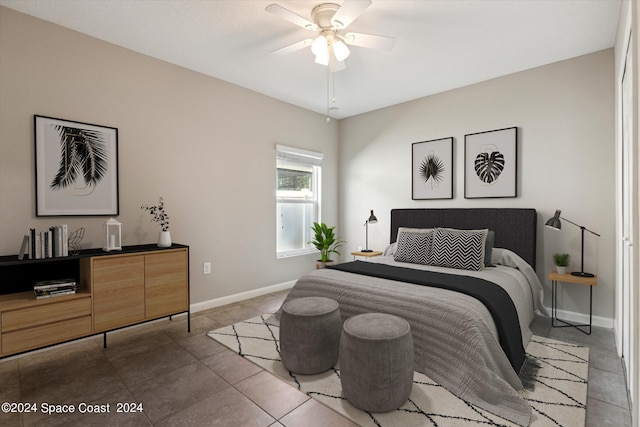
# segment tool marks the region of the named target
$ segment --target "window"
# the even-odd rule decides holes
[[[320,187],[321,165],[323,154],[306,150],[276,145],[277,159],[276,199],[277,217],[277,258],[311,253],[317,250],[311,245],[306,243],[312,240],[311,229],[313,222],[320,222],[320,209],[321,191]]]

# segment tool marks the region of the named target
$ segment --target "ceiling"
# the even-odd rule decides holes
[[[349,31],[395,37],[395,46],[389,52],[353,47],[345,70],[334,74],[335,109],[330,113],[333,118],[344,118],[512,73],[613,47],[621,0],[373,0],[373,4],[348,27]],[[327,68],[316,63],[309,48],[284,56],[275,55],[270,52],[303,39],[314,37],[313,33],[264,11],[267,5],[276,3],[308,19],[311,9],[324,1],[274,0],[84,0],[0,0],[0,5],[43,19],[155,58],[212,76],[324,115],[327,111]]]

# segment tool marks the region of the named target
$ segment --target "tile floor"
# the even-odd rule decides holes
[[[0,361],[0,402],[19,402],[35,404],[37,412],[20,414],[0,413],[0,426],[86,426],[90,425],[109,426],[179,426],[183,425],[232,426],[329,426],[333,427],[354,426],[351,422],[207,337],[206,332],[277,309],[286,295],[285,291],[194,314],[191,319],[192,333],[186,332],[186,316],[177,317],[122,330],[108,334],[108,347],[103,349],[101,336],[91,338]],[[630,413],[624,385],[621,360],[616,356],[612,331],[596,327],[590,337],[570,328],[552,329],[547,318],[534,321],[533,329],[536,334],[589,346],[591,350],[588,396],[587,426],[631,426]],[[62,405],[73,405],[75,413],[68,413],[69,408]],[[55,413],[45,415],[43,409]],[[118,409],[131,411],[119,414]]]

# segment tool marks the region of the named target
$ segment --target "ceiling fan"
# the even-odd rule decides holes
[[[372,4],[372,0],[345,0],[341,6],[333,3],[322,3],[313,8],[311,12],[311,21],[277,4],[272,4],[266,7],[266,11],[303,28],[317,33],[316,37],[303,40],[273,51],[274,54],[288,54],[310,46],[315,58],[315,62],[329,67],[331,71],[339,71],[345,68],[345,60],[351,53],[347,45],[383,50],[389,50],[393,47],[395,39],[391,37],[350,32],[343,35],[342,32]]]

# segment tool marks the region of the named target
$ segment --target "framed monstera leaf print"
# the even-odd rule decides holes
[[[465,135],[465,198],[494,198],[517,197],[517,127],[501,129]]]
[[[118,129],[110,127],[35,115],[35,125],[36,195],[36,216],[80,216],[105,215],[114,216],[119,214],[118,191]]]
[[[453,137],[441,139],[412,143],[412,199],[416,200],[431,199],[453,199]]]

